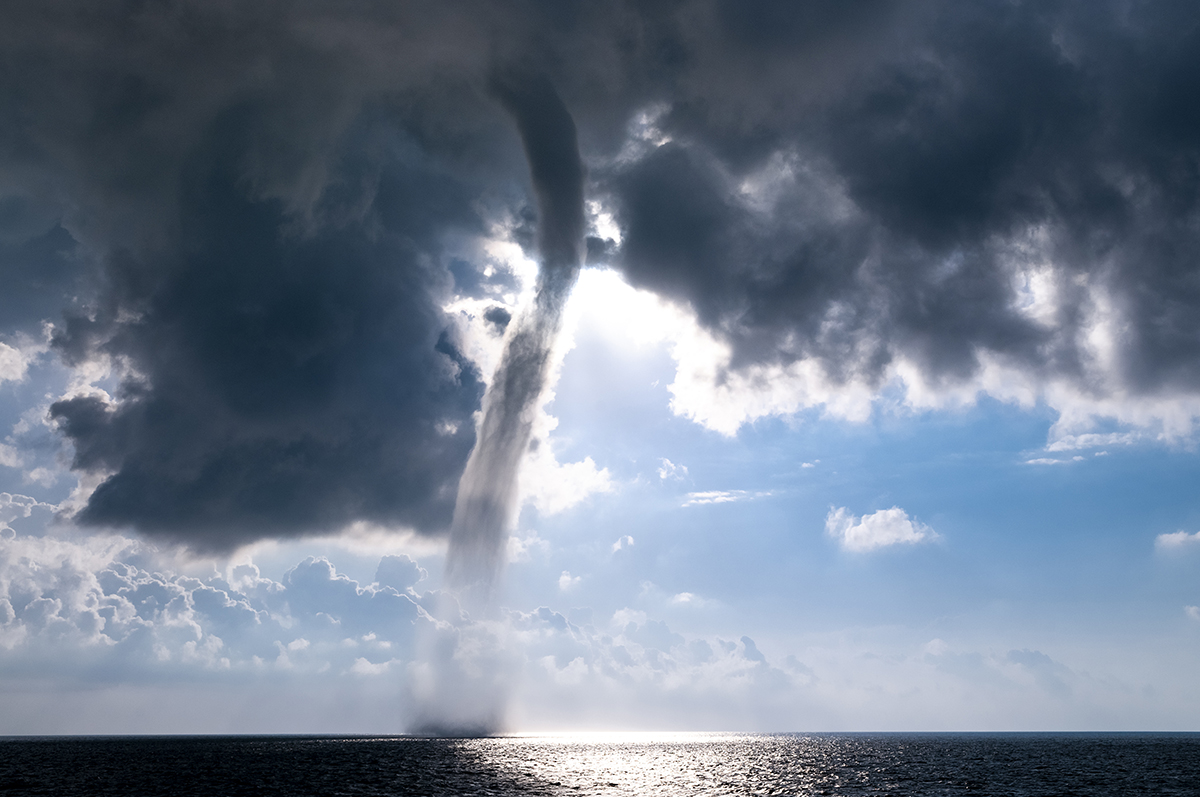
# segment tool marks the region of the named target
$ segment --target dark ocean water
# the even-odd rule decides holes
[[[318,737],[76,737],[0,738],[0,793],[71,795],[205,795],[753,795],[1200,795],[1200,734],[820,734],[810,735],[665,734],[659,735],[583,735],[465,739]]]

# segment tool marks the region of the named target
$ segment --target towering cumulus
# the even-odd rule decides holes
[[[461,478],[452,525],[447,562],[447,579],[451,587],[482,602],[490,596],[502,559],[507,530],[516,512],[517,474],[521,458],[529,442],[536,404],[545,384],[551,348],[561,324],[562,311],[581,264],[584,231],[583,188],[584,169],[579,155],[574,121],[550,82],[543,77],[504,75],[493,80],[492,91],[516,120],[527,158],[538,205],[538,243],[541,259],[534,303],[517,318],[483,404],[483,420],[478,429],[477,440]]]

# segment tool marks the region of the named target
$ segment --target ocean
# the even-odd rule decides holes
[[[578,734],[473,738],[244,736],[79,737],[0,737],[0,793],[39,795],[157,795],[218,797],[222,795],[569,795],[1039,795],[1200,795],[1200,734]]]

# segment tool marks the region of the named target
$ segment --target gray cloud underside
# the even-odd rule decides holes
[[[547,74],[574,117],[589,175],[588,193],[613,209],[624,238],[588,248],[635,283],[692,306],[704,324],[735,344],[735,367],[815,357],[833,379],[881,380],[898,357],[916,363],[933,384],[969,380],[986,352],[1039,379],[1066,379],[1090,394],[1191,395],[1200,387],[1200,214],[1200,31],[1190,3],[710,2],[547,4],[258,4],[237,9],[204,2],[103,7],[63,2],[4,8],[0,119],[0,247],[6,331],[29,328],[72,297],[56,346],[72,364],[106,355],[127,364],[131,375],[115,408],[81,397],[53,408],[81,469],[112,473],[80,517],[223,548],[260,536],[317,531],[360,519],[444,530],[482,389],[439,305],[455,291],[469,291],[475,264],[455,262],[449,242],[511,217],[514,237],[530,246],[531,195],[520,140],[487,88],[499,64]],[[1112,372],[1097,379],[1081,346],[1101,292],[1121,321]],[[1057,298],[1050,317],[1035,319],[1019,308],[1018,272],[1042,266]]]

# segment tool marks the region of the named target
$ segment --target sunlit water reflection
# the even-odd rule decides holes
[[[839,795],[882,794],[911,795],[1124,795],[1129,794],[1200,795],[1200,735],[1104,734],[879,734],[843,735],[631,734],[568,734],[467,739],[254,737],[71,738],[0,740],[0,792],[37,794],[322,795]]]

